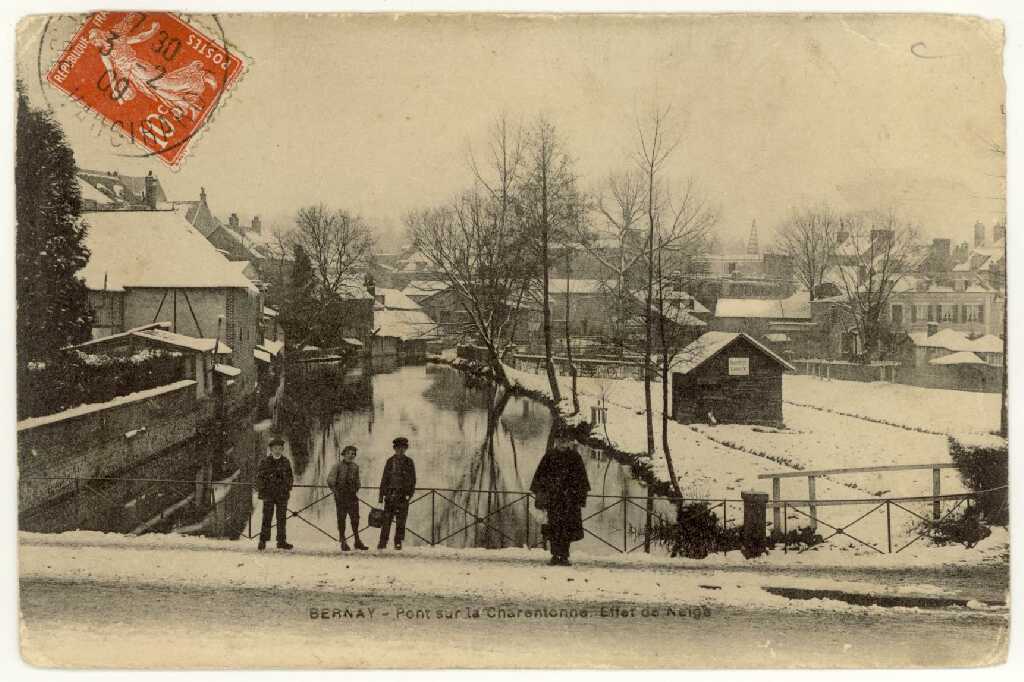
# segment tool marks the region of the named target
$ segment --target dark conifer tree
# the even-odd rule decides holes
[[[86,228],[80,218],[81,199],[76,177],[75,159],[59,125],[48,112],[32,109],[19,85],[16,131],[16,292],[17,320],[16,324],[19,385],[30,361],[53,359],[61,347],[88,339],[93,317],[85,283],[76,276],[90,257],[85,243]]]

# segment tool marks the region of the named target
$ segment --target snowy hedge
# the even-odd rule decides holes
[[[58,359],[44,363],[35,363],[30,367],[17,395],[18,419],[54,414],[82,404],[105,402],[116,397],[172,383],[185,378],[183,357],[180,353],[155,350],[144,350],[129,356],[115,356],[74,351],[64,354]]]
[[[949,436],[949,449],[952,460],[956,464],[964,484],[974,492],[989,491],[978,496],[977,503],[985,520],[991,525],[1007,525],[1009,516],[1008,497],[1008,447],[1006,439],[991,435],[972,435],[970,436]]]

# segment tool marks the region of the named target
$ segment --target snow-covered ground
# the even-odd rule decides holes
[[[256,552],[251,543],[151,536],[135,538],[76,533],[53,536],[21,535],[19,551],[22,656],[34,665],[82,667],[455,667],[615,667],[916,666],[993,664],[1004,659],[1009,621],[1003,594],[978,593],[972,582],[949,587],[944,572],[884,572],[853,577],[830,570],[776,572],[687,566],[679,562],[630,560],[619,562],[576,557],[573,567],[547,567],[545,552],[524,550],[414,551],[339,555],[335,549]],[[966,568],[975,577],[992,573]]]
[[[839,413],[861,417],[913,429],[920,429],[942,434],[989,433],[999,428],[1001,394],[924,388],[900,384],[877,382],[871,383],[822,379],[812,376],[786,374],[784,378],[783,394],[785,400]]]
[[[49,579],[166,586],[307,589],[350,587],[362,591],[386,591],[396,594],[431,594],[495,599],[624,600],[662,604],[697,596],[703,601],[722,604],[783,606],[785,600],[759,590],[765,586],[839,590],[849,593],[971,598],[970,589],[952,589],[904,572],[898,580],[887,580],[889,565],[868,554],[859,559],[835,550],[790,554],[788,560],[780,551],[748,562],[736,552],[699,561],[638,554],[599,557],[573,553],[573,567],[547,567],[548,554],[540,549],[511,548],[498,550],[412,547],[400,551],[339,553],[332,543],[311,544],[286,553],[276,549],[258,553],[253,542],[224,540],[166,534],[133,536],[85,531],[74,531],[58,534],[19,533],[19,574],[22,579]],[[942,548],[942,563],[919,553],[901,569],[929,569],[942,565],[952,571],[972,569],[953,548]],[[832,573],[835,568],[866,571],[863,575],[878,575],[878,580],[839,580]],[[760,569],[801,567],[799,574]],[[714,589],[726,586],[745,588],[740,592]],[[993,594],[978,587],[977,594]],[[998,538],[986,542],[998,545]]]
[[[741,490],[771,491],[771,482],[758,476],[772,472],[901,464],[949,463],[947,437],[938,434],[938,424],[922,406],[942,406],[941,414],[959,412],[958,420],[942,432],[961,432],[970,425],[992,425],[987,410],[994,410],[998,419],[998,396],[952,391],[939,391],[889,384],[867,384],[785,376],[784,397],[787,401],[795,395],[803,401],[817,400],[834,411],[784,404],[785,430],[743,425],[689,426],[669,421],[669,438],[676,474],[685,495],[690,497],[739,500]],[[608,422],[597,430],[615,449],[639,455],[647,451],[642,382],[634,380],[580,377],[578,383],[582,419],[589,420],[591,406],[605,405]],[[931,495],[931,471],[927,470],[832,476],[816,481],[817,500],[867,499],[878,494],[893,498]],[[817,507],[820,534],[827,537],[837,529],[849,527],[851,535],[876,548],[888,552],[885,509],[866,504]],[[910,512],[926,517],[931,513],[930,502],[910,502],[890,508],[893,550],[912,540],[920,520]],[[510,381],[543,395],[550,395],[546,377],[506,367]],[[806,478],[782,479],[782,499],[807,500],[808,492]],[[667,464],[661,451],[660,421],[656,421],[654,471],[661,480],[668,480]],[[786,530],[807,525],[809,509],[804,506],[787,510],[784,523]],[[854,539],[836,536],[826,546],[842,548],[850,553],[875,552]],[[964,491],[956,471],[948,468],[941,473],[942,494]],[[563,413],[570,408],[570,378],[559,376]],[[922,540],[888,559],[894,562],[908,561],[907,551],[926,548]],[[978,548],[963,553],[968,560],[981,561],[989,554]],[[654,408],[660,416],[660,383],[654,386]],[[883,423],[869,414],[885,414],[892,425]],[[956,502],[943,502],[942,511],[947,512]],[[942,553],[927,547],[928,555],[936,558]],[[813,382],[830,385],[823,392]],[[853,417],[860,411],[871,419]],[[976,416],[985,412],[987,421]],[[928,432],[910,429],[915,425]]]

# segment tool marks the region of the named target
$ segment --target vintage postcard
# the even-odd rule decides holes
[[[540,15],[458,14],[197,14],[142,10],[24,16],[17,29],[16,216],[18,555],[22,658],[33,666],[64,668],[603,668],[956,667],[994,665],[1006,660],[1009,614],[1004,27],[999,21],[970,16],[907,14]]]

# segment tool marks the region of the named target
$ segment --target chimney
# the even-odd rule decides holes
[[[144,179],[144,196],[143,198],[146,205],[150,210],[155,210],[157,206],[157,198],[156,194],[157,180],[153,175],[152,171],[149,171]]]
[[[939,331],[939,322],[928,322],[928,336],[935,336]]]
[[[239,218],[237,213],[231,213],[229,217],[228,222],[229,227],[237,232],[239,231]]]
[[[1005,240],[1006,234],[1006,227],[1004,223],[997,223],[993,228],[993,243],[1003,240]]]
[[[257,234],[261,234],[261,218],[257,215],[252,218],[251,231]]]
[[[977,221],[974,226],[974,247],[981,247],[985,245],[985,235],[986,229],[984,224],[979,221]]]
[[[207,195],[205,189],[205,187],[201,187],[200,198],[200,202],[205,206],[207,206]]]

